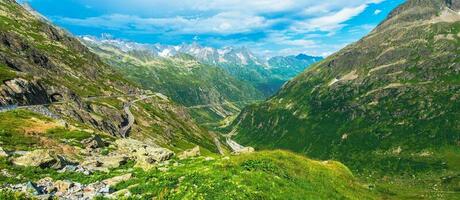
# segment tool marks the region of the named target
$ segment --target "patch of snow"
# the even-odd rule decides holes
[[[246,57],[243,57],[245,56],[241,53],[238,53],[236,54],[237,56],[240,60],[243,65],[247,65],[248,63]]]
[[[181,48],[181,46],[174,46],[175,51],[179,51]]]
[[[87,36],[84,36],[82,39],[86,41],[93,42],[95,42],[95,40]]]
[[[159,56],[166,58],[171,56],[171,50],[169,49],[165,49],[159,53]]]

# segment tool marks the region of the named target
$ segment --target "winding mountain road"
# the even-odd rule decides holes
[[[124,105],[123,109],[126,114],[127,114],[128,118],[128,123],[120,129],[120,135],[124,138],[128,137],[129,132],[134,124],[135,118],[131,111],[130,112],[130,107],[136,102],[144,100],[152,97],[156,95],[148,95],[150,96],[145,95],[141,95],[139,99],[134,100],[125,104]]]
[[[135,102],[141,101],[152,97],[157,95],[154,94],[152,95],[141,95],[140,96],[141,97],[125,104],[124,105],[123,109],[126,114],[127,114],[128,118],[128,123],[120,129],[120,135],[123,137],[127,137],[130,130],[134,123],[135,119],[134,115],[131,113],[130,108]],[[62,101],[60,102],[53,102],[44,104],[28,105],[20,106],[16,105],[0,106],[0,112],[5,112],[13,110],[33,108],[41,106],[47,106],[55,104],[62,104],[66,102],[67,101]],[[131,94],[127,95],[122,95],[100,96],[94,96],[83,98],[81,99],[86,100],[92,100],[108,98],[129,97],[134,97],[139,96],[139,95],[137,94]]]

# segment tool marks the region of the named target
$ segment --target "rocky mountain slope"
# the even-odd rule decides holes
[[[245,145],[253,145],[260,148],[279,148],[288,149],[318,158],[327,159],[335,159],[345,162],[352,170],[380,172],[384,174],[409,174],[415,177],[417,173],[427,172],[434,173],[430,180],[441,180],[443,176],[456,177],[460,173],[459,164],[460,127],[458,123],[460,110],[458,102],[460,93],[460,9],[458,0],[409,0],[390,14],[388,18],[366,37],[316,64],[302,74],[286,84],[275,96],[263,103],[247,107],[234,122],[233,134],[237,134],[235,139]],[[431,186],[442,183],[425,184],[431,190]],[[454,184],[459,183],[459,179],[453,179]]]
[[[129,136],[141,139],[147,139],[153,143],[174,148],[187,148],[199,144],[207,148],[217,151],[210,134],[196,124],[184,109],[162,95],[142,90],[103,62],[76,39],[70,36],[64,31],[52,25],[38,15],[25,9],[13,1],[3,0],[0,4],[0,81],[0,106],[13,105],[23,106],[40,105],[43,113],[51,113],[71,124],[79,124],[95,130],[116,136],[120,136],[121,129],[130,123],[129,116],[123,109],[123,105],[140,98],[140,94],[151,94],[151,98],[134,103],[130,108],[136,117],[133,126],[129,128]]]
[[[200,63],[194,58],[185,54],[179,54],[167,56],[159,56],[152,46],[133,43],[122,43],[116,40],[98,40],[94,38],[83,37],[82,40],[90,49],[104,59],[109,65],[113,66],[119,71],[128,79],[142,86],[146,89],[160,92],[170,97],[176,102],[188,107],[193,116],[201,123],[208,123],[217,122],[226,117],[237,114],[243,106],[258,100],[263,100],[263,94],[249,84],[245,82],[235,79],[222,69],[218,67]],[[125,47],[129,44],[130,48]]]

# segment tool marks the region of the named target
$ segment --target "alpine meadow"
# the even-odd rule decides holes
[[[96,0],[0,0],[0,199],[10,200],[68,200],[137,199],[276,200],[335,199],[364,200],[460,199],[460,0],[332,0],[323,2],[310,0],[169,0]]]

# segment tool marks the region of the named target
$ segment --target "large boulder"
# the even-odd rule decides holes
[[[115,141],[115,145],[117,146],[119,151],[130,153],[135,152],[140,149],[146,148],[149,147],[158,147],[158,146],[150,144],[147,144],[143,142],[134,139],[130,139],[126,138],[127,139],[119,139]]]
[[[77,164],[74,162],[70,161],[66,158],[62,156],[58,155],[53,155],[49,150],[45,150],[41,149],[25,153],[25,154],[17,158],[13,159],[13,164],[21,166],[32,167],[50,168],[57,169],[61,169],[68,165]]]
[[[21,166],[32,167],[40,167],[45,168],[52,167],[57,162],[55,158],[51,156],[49,151],[47,150],[34,150],[36,151],[29,152],[22,156],[17,158],[13,159],[13,164]]]
[[[242,148],[237,150],[232,153],[232,154],[237,155],[244,154],[253,153],[255,151],[253,147],[244,147]]]
[[[101,137],[97,135],[95,135],[91,137],[86,139],[81,142],[85,147],[86,149],[90,150],[95,149],[102,148],[107,146],[107,143],[104,141],[103,141]]]
[[[131,139],[120,139],[114,142],[117,145],[119,153],[127,155],[136,161],[135,167],[141,168],[145,170],[148,170],[154,167],[157,163],[165,161],[170,159],[175,155],[172,151],[168,149],[159,147],[157,145],[147,144],[137,140]]]
[[[129,158],[127,156],[120,154],[116,154],[118,155],[100,156],[96,157],[92,157],[88,159],[81,164],[82,167],[90,171],[100,171],[109,172],[110,169],[117,168],[119,167],[127,162]]]
[[[200,148],[201,147],[197,146],[193,148],[185,151],[178,155],[179,159],[188,159],[186,158],[196,157],[201,155]]]
[[[74,186],[74,183],[72,181],[64,180],[59,180],[55,182],[54,182],[53,186],[56,188],[57,192],[62,193],[60,194],[64,194],[67,193],[70,188]]]
[[[119,183],[130,180],[132,178],[132,174],[130,173],[127,174],[118,176],[103,180],[102,183],[103,183],[109,186],[110,187],[112,187],[118,184]]]

